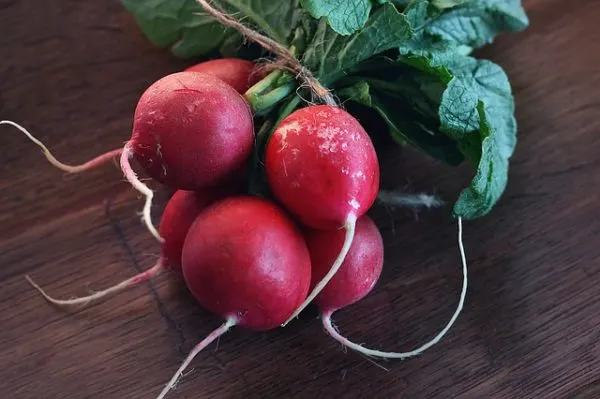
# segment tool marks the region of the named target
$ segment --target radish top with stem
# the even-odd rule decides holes
[[[322,323],[326,331],[335,339],[343,345],[364,355],[373,357],[395,359],[404,359],[419,355],[440,341],[450,329],[458,317],[464,305],[468,283],[467,274],[467,263],[462,238],[462,220],[459,216],[458,221],[458,245],[461,258],[463,279],[462,282],[462,287],[458,304],[456,309],[446,326],[433,338],[429,341],[417,348],[406,352],[388,352],[370,349],[351,341],[343,336],[336,330],[332,324],[331,316],[336,309],[332,309],[327,307],[322,307]]]
[[[350,114],[337,107],[327,105],[311,106],[297,110],[284,119],[275,130],[266,148],[265,167],[268,181],[275,197],[304,224],[315,229],[333,229],[344,228],[346,232],[344,243],[330,270],[313,289],[305,301],[283,325],[285,325],[294,318],[313,300],[335,274],[343,262],[352,242],[356,220],[368,210],[376,199],[379,183],[379,167],[376,153],[370,138],[357,120]]]

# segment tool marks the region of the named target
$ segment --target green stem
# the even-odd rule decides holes
[[[281,111],[278,118],[277,119],[274,124],[275,128],[276,127],[288,116],[295,110],[300,103],[302,99],[298,96],[294,96],[286,105]]]
[[[283,72],[280,70],[274,70],[265,77],[250,88],[245,92],[244,96],[248,99],[251,97],[258,97],[262,93],[270,88],[277,80],[281,76]]]
[[[280,69],[273,71],[246,91],[244,96],[250,104],[254,112],[258,114],[267,110],[287,96],[296,85],[294,77],[291,74]],[[289,52],[294,56],[296,53],[296,48],[292,45]]]
[[[269,130],[273,127],[272,121],[268,119],[266,119],[259,130],[256,135],[257,139],[263,138],[262,137],[266,134],[267,134]]]
[[[248,99],[256,115],[263,115],[271,109],[275,105],[292,93],[296,89],[296,85],[294,82],[290,82],[290,83],[280,86],[263,95],[252,98],[252,100]]]

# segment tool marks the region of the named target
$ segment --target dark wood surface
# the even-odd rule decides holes
[[[483,219],[465,224],[465,243],[470,264],[470,284],[465,310],[447,337],[421,357],[402,362],[385,362],[387,371],[344,349],[325,335],[313,309],[287,328],[259,334],[234,329],[193,362],[193,368],[170,397],[203,398],[600,398],[600,46],[600,3],[596,1],[531,0],[524,2],[532,23],[528,31],[503,37],[481,54],[502,64],[510,75],[517,101],[520,143],[511,167],[509,188],[495,211]],[[22,275],[29,274],[55,295],[66,297],[111,284],[153,264],[160,249],[138,220],[142,203],[113,165],[67,179],[49,165],[37,149],[13,128],[0,127],[0,398],[152,398],[158,393],[195,342],[220,324],[220,320],[197,306],[179,281],[165,276],[86,311],[68,313],[49,306],[26,283]],[[136,99],[151,82],[188,64],[148,44],[119,2],[34,2],[2,0],[0,4],[0,118],[21,122],[47,143],[59,159],[78,163],[127,141]],[[386,350],[410,349],[436,334],[453,312],[461,285],[455,225],[448,216],[449,208],[418,213],[375,207],[372,212],[386,240],[386,269],[375,291],[361,302],[335,315],[337,326],[352,339]],[[450,201],[471,176],[468,168],[451,169],[395,147],[382,155],[383,186],[436,192]],[[158,218],[168,192],[160,189],[154,217]]]

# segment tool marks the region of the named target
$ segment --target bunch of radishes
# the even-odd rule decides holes
[[[30,280],[46,299],[60,306],[85,305],[147,280],[164,270],[181,273],[188,287],[200,304],[223,318],[225,323],[196,346],[160,395],[164,397],[196,354],[216,338],[235,325],[258,331],[284,326],[314,300],[320,309],[325,330],[337,340],[361,352],[380,357],[405,357],[422,351],[399,354],[370,351],[345,339],[332,327],[330,314],[361,299],[371,291],[379,277],[383,262],[383,242],[377,227],[365,214],[375,201],[379,185],[379,167],[376,153],[369,136],[357,120],[341,108],[327,105],[308,105],[287,115],[274,129],[264,150],[264,168],[271,196],[258,197],[247,194],[248,167],[255,145],[253,109],[243,94],[262,77],[252,62],[235,59],[220,59],[206,62],[158,80],[142,94],[135,111],[132,136],[122,150],[114,150],[74,169],[57,161],[38,140],[14,123],[40,146],[54,165],[71,172],[90,169],[120,153],[123,175],[147,198],[143,216],[150,230],[161,242],[161,256],[154,267],[117,285],[86,297],[67,300],[53,299]],[[176,191],[165,208],[158,230],[154,229],[150,217],[152,191],[138,179],[129,163],[133,157],[146,174]]]

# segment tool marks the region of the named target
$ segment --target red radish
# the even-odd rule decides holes
[[[356,119],[342,109],[327,105],[319,105],[299,109],[284,119],[274,132],[266,148],[266,175],[274,195],[283,205],[306,225],[316,229],[330,230],[344,227],[346,231],[343,246],[328,272],[314,288],[306,300],[283,325],[299,314],[318,294],[335,274],[343,262],[353,240],[355,223],[372,205],[376,197],[379,185],[379,167],[376,153],[370,138]]]
[[[228,84],[213,76],[197,72],[178,72],[166,76],[153,83],[140,97],[135,111],[132,136],[122,150],[114,150],[80,166],[74,167],[76,171],[86,170],[120,153],[120,166],[127,180],[146,197],[143,213],[143,219],[151,233],[160,240],[160,235],[152,223],[150,213],[153,196],[153,191],[140,181],[130,165],[130,159],[133,155],[148,175],[154,179],[172,188],[198,191],[210,186],[222,184],[243,168],[253,149],[254,137],[252,114],[250,107],[246,100]],[[57,167],[71,172],[69,165],[61,164],[52,157],[42,143],[15,123],[8,121],[1,121],[17,127],[44,150],[48,159]]]
[[[125,146],[121,159],[121,165],[127,179],[148,198],[146,213],[148,222],[152,194],[138,179],[129,166],[129,158],[133,155],[147,173],[154,179],[170,187],[189,190],[198,190],[224,182],[243,166],[251,154],[254,140],[252,113],[247,101],[229,85],[212,76],[195,72],[179,72],[167,76],[154,83],[142,94],[135,111],[132,137]]]
[[[228,84],[241,94],[245,93],[249,88],[260,80],[264,74],[259,73],[254,63],[246,60],[234,58],[222,58],[207,61],[194,65],[185,69],[185,71],[199,72],[211,75],[216,77]]]
[[[176,191],[167,204],[164,211],[159,228],[160,235],[165,239],[161,246],[161,254],[156,264],[149,269],[118,284],[87,296],[66,300],[55,299],[47,294],[43,289],[27,276],[29,283],[41,293],[45,299],[54,304],[61,307],[89,305],[107,297],[113,295],[147,281],[166,270],[181,272],[181,254],[185,238],[192,224],[198,215],[207,207],[214,202],[235,192],[229,188],[212,188],[198,193],[181,190]]]
[[[374,357],[404,359],[410,357],[417,356],[441,340],[455,322],[463,307],[467,288],[467,267],[462,240],[462,219],[458,219],[459,230],[458,239],[463,271],[463,283],[459,302],[456,310],[448,323],[433,339],[413,350],[405,352],[385,352],[366,348],[349,340],[340,334],[333,325],[331,318],[334,312],[355,302],[369,293],[373,287],[380,274],[383,256],[383,246],[380,234],[373,222],[362,217],[358,222],[355,240],[345,261],[340,270],[315,301],[321,310],[322,323],[328,334],[343,345],[365,355]],[[342,246],[342,236],[337,232],[315,232],[307,234],[307,242],[311,257],[313,276],[319,276],[324,274],[335,255],[326,244],[335,243],[336,249]]]
[[[366,296],[373,288],[379,278],[382,269],[384,257],[384,249],[383,240],[379,231],[372,219],[365,215],[357,220],[354,239],[346,257],[337,273],[315,299],[315,303],[325,312],[332,312],[352,304]],[[326,275],[344,242],[345,233],[341,230],[317,230],[307,229],[304,234],[310,255],[312,276],[311,286],[313,287]]]
[[[214,204],[200,215],[193,224],[186,238],[183,249],[182,264],[184,278],[190,290],[202,306],[224,318],[226,322],[202,341],[193,349],[158,397],[162,399],[174,385],[182,373],[196,355],[208,345],[235,325],[258,331],[273,329],[285,321],[305,298],[309,288],[311,272],[309,255],[302,235],[295,225],[283,211],[272,203],[256,197],[243,196],[229,198]]]

